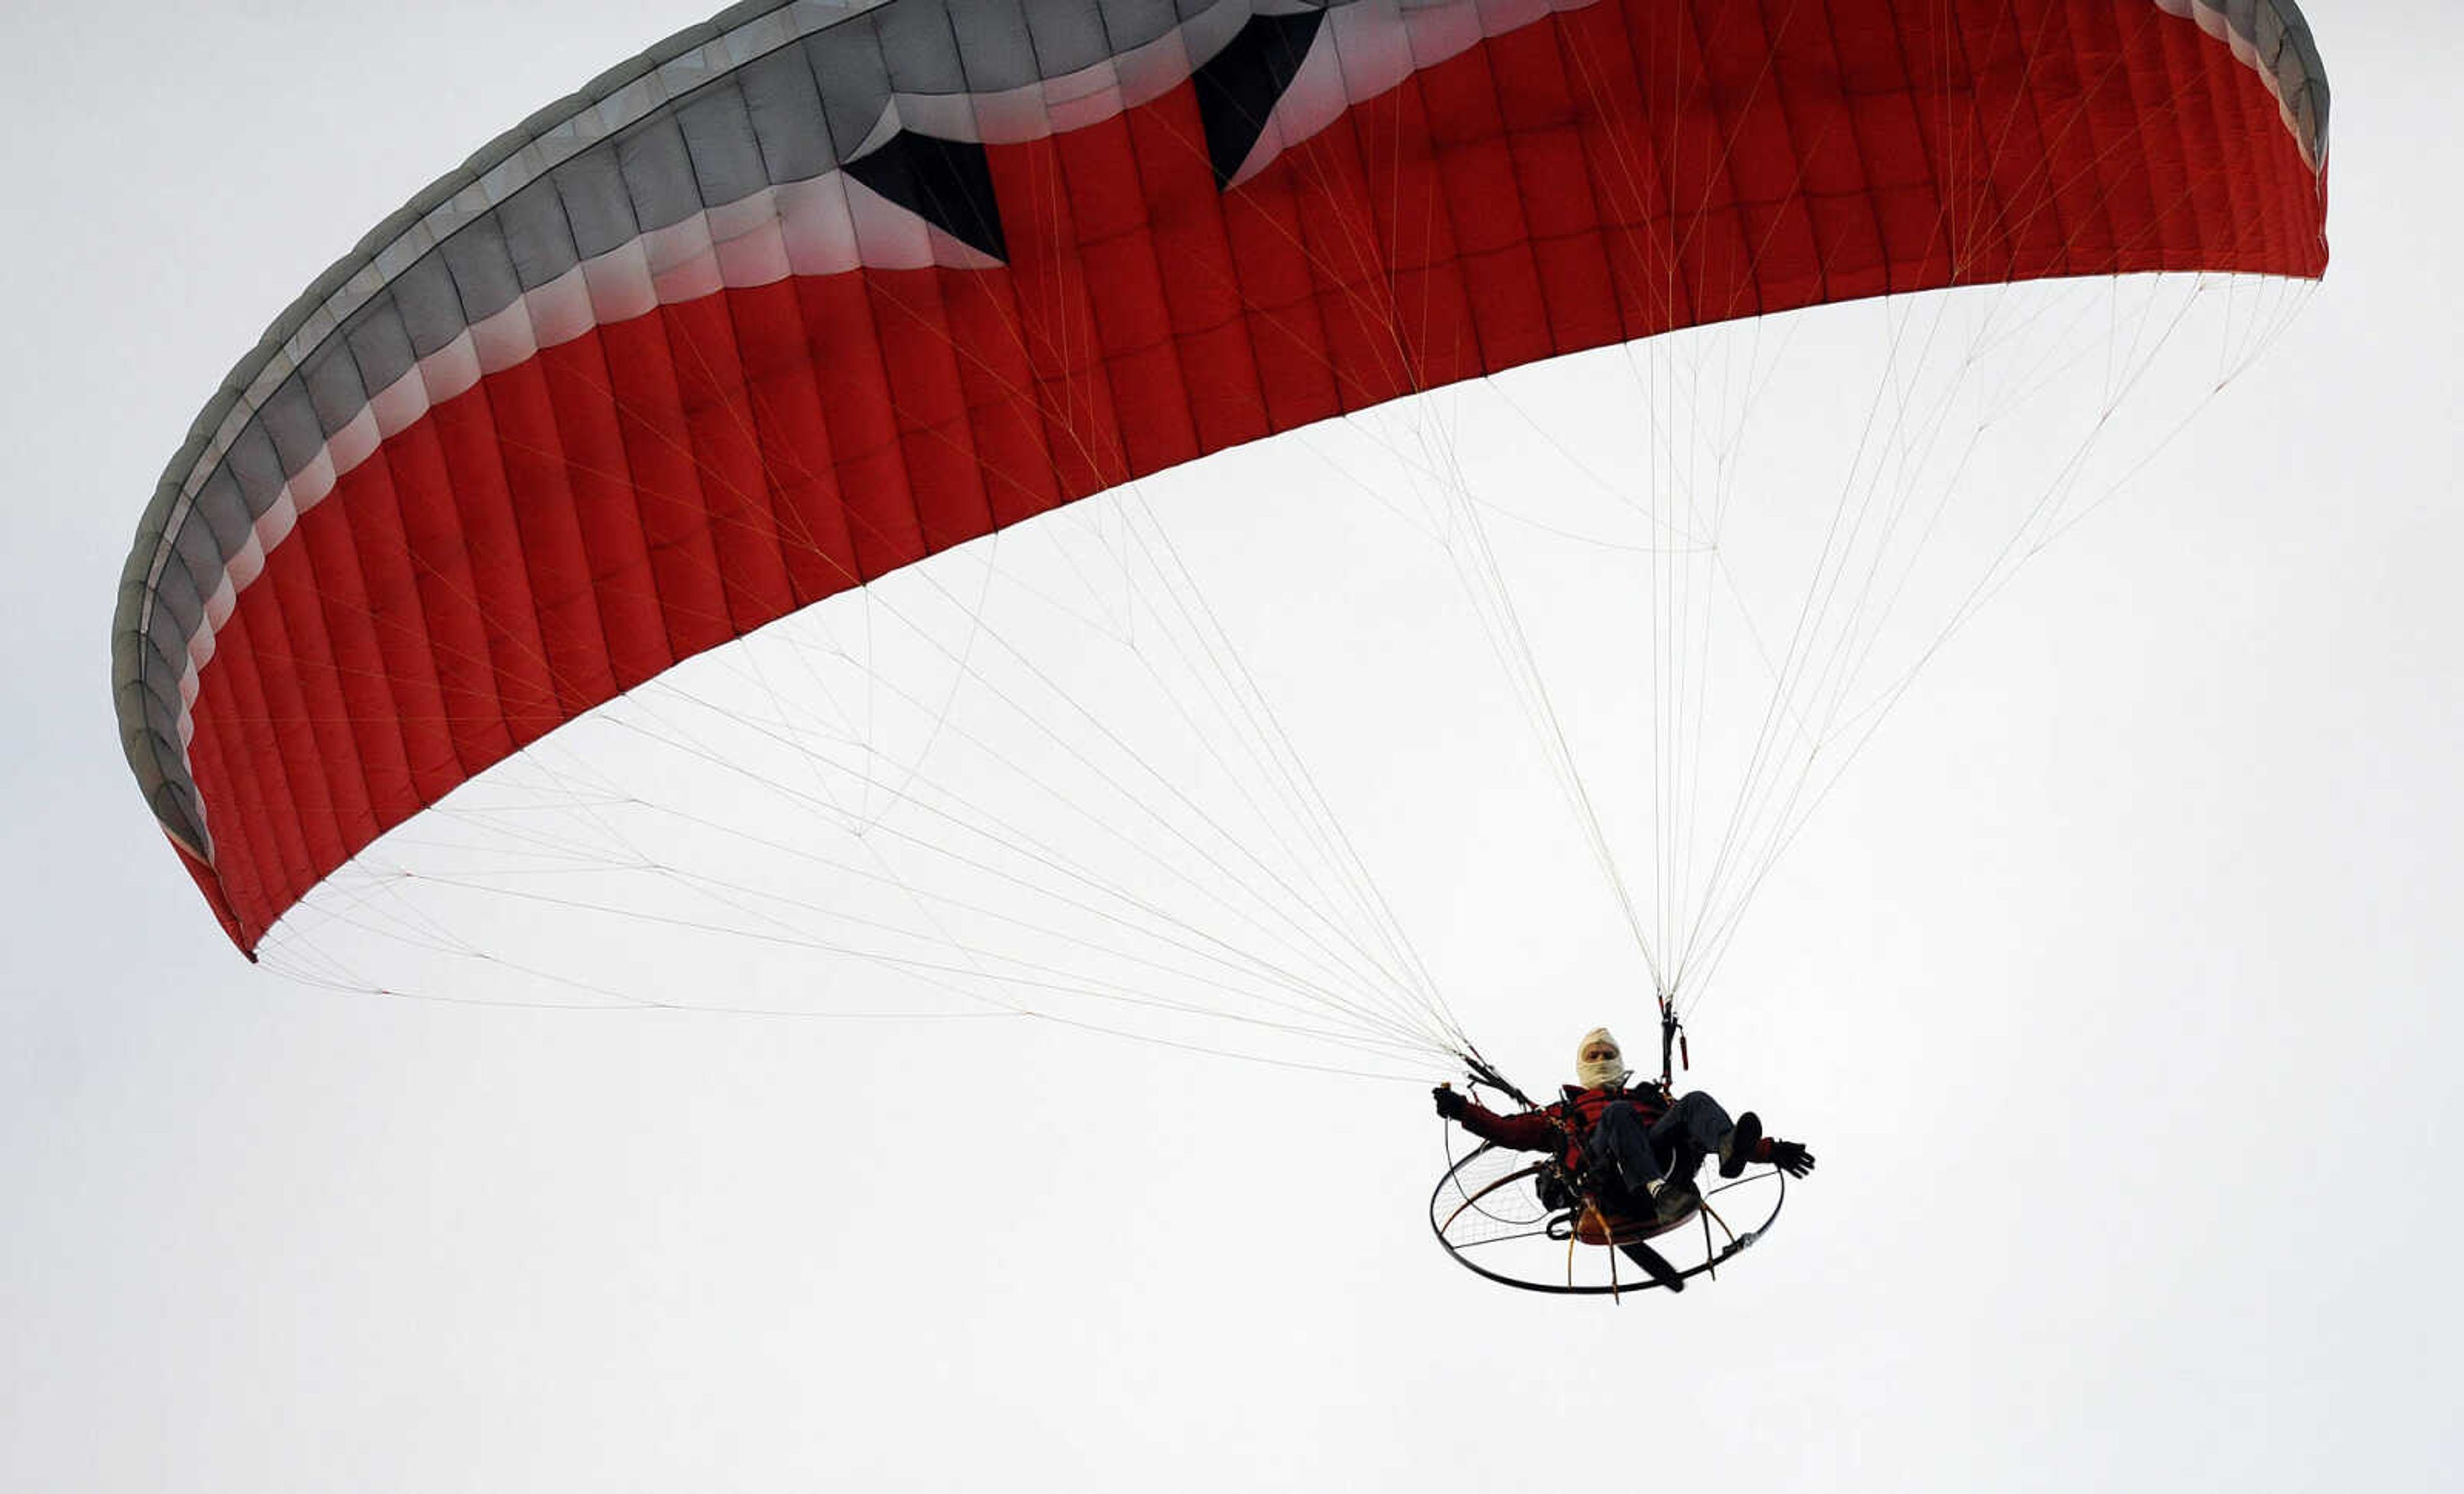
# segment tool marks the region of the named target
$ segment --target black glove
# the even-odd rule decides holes
[[[1803,1143],[1774,1139],[1769,1142],[1771,1163],[1792,1177],[1802,1178],[1815,1170],[1815,1158]]]
[[[1468,1108],[1469,1102],[1465,1095],[1456,1091],[1447,1086],[1439,1086],[1432,1092],[1437,1112],[1442,1119],[1459,1120]]]

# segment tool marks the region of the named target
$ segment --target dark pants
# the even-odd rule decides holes
[[[1714,1153],[1733,1129],[1728,1113],[1709,1094],[1695,1090],[1680,1097],[1663,1115],[1647,1125],[1630,1102],[1617,1101],[1606,1107],[1586,1147],[1589,1157],[1609,1163],[1629,1193],[1640,1197],[1654,1179],[1688,1182],[1705,1158]]]

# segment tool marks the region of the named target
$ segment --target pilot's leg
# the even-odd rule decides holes
[[[1650,1185],[1661,1177],[1667,1157],[1653,1142],[1655,1128],[1646,1127],[1631,1104],[1620,1100],[1607,1105],[1587,1145],[1588,1155],[1595,1162],[1605,1162],[1612,1166],[1624,1189],[1638,1196],[1647,1195]]]
[[[1650,1129],[1650,1138],[1656,1149],[1671,1156],[1668,1175],[1677,1182],[1690,1181],[1705,1157],[1715,1154],[1732,1129],[1731,1118],[1722,1106],[1705,1091],[1693,1091],[1680,1097]]]

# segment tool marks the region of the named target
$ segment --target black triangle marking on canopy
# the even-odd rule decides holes
[[[1253,15],[1225,48],[1195,72],[1193,81],[1218,189],[1227,187],[1262,134],[1272,111],[1299,70],[1326,18],[1323,11],[1312,10],[1294,13]]]
[[[956,141],[902,130],[874,151],[843,165],[849,176],[965,244],[996,259],[1006,261],[1005,244],[991,173],[983,146],[975,142]]]

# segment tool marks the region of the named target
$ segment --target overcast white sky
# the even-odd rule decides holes
[[[105,639],[119,566],[161,465],[238,353],[357,234],[500,128],[697,15],[654,4],[542,0],[510,22],[471,6],[14,7],[0,23],[15,352],[0,363],[16,646],[0,658],[8,959],[0,971],[0,1484],[21,1489],[952,1488],[1526,1487],[1551,1477],[1752,1489],[2445,1488],[2459,1460],[2451,1350],[2464,1324],[2450,1263],[2464,858],[2454,359],[2460,151],[2449,75],[2464,28],[2446,8],[2319,0],[2310,11],[2336,88],[2334,270],[2302,319],[2141,486],[2042,560],[1941,658],[1769,887],[1699,1028],[1697,1078],[1822,1153],[1773,1237],[1715,1286],[1613,1307],[1491,1290],[1444,1260],[1424,1224],[1439,1139],[1417,1088],[1261,1069],[1020,1022],[856,1024],[686,1014],[476,1010],[303,990],[234,956],[150,824],[114,743]],[[1536,950],[1551,978],[1457,1000],[1482,1043],[1537,1084],[1595,1021],[1645,1034],[1633,994],[1589,990]],[[1511,966],[1522,931],[1473,926],[1441,936],[1476,970]],[[1433,816],[1427,856],[1469,855]]]

